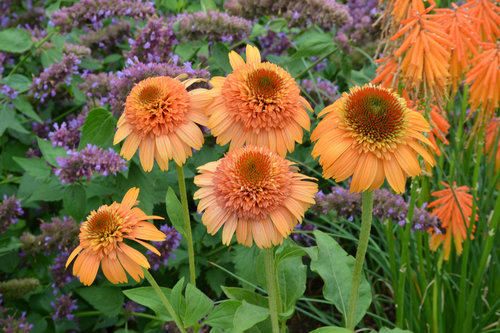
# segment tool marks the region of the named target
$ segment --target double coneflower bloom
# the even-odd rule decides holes
[[[432,142],[420,132],[430,132],[429,124],[422,115],[408,108],[405,100],[390,89],[369,85],[361,87],[354,87],[334,103],[320,112],[319,116],[325,115],[311,135],[311,140],[316,142],[312,154],[315,158],[320,156],[319,162],[323,168],[323,174],[325,178],[333,177],[335,181],[340,182],[352,176],[351,191],[356,192],[378,189],[386,178],[390,186],[398,193],[404,192],[406,180],[408,176],[412,177],[421,174],[420,164],[417,158],[417,153],[421,155],[427,163],[434,166],[435,160],[428,150],[432,147]],[[424,143],[427,147],[422,146],[420,142]]]
[[[173,159],[180,167],[192,153],[192,149],[200,150],[204,141],[203,133],[197,124],[207,126],[207,118],[203,110],[206,105],[211,99],[204,89],[195,89],[188,92],[187,88],[200,79],[189,79],[181,82],[178,78],[160,76],[145,79],[134,86],[126,100],[124,111],[117,124],[118,128],[114,138],[114,145],[125,139],[124,143],[121,149],[121,155],[129,161],[139,148],[140,163],[145,171],[151,171],[155,160],[156,160],[161,170],[168,170],[169,160]]]
[[[315,201],[314,196],[317,191],[317,186],[310,177],[300,174],[292,164],[266,147],[259,147],[250,145],[239,148],[228,153],[220,160],[208,163],[198,168],[200,174],[194,178],[194,183],[201,188],[194,194],[194,199],[200,199],[198,206],[198,212],[203,212],[202,219],[203,224],[207,226],[208,233],[213,234],[223,227],[222,239],[224,244],[229,245],[235,232],[238,243],[251,247],[254,241],[259,248],[269,248],[280,243],[292,232],[298,221],[301,222],[305,212]]]
[[[304,129],[308,131],[310,127],[310,119],[306,109],[312,109],[308,102],[301,96],[298,85],[288,72],[276,65],[268,62],[261,62],[261,57],[257,48],[247,44],[246,51],[246,62],[234,50],[229,55],[229,60],[234,72],[225,77],[214,77],[210,81],[214,88],[208,92],[213,98],[212,103],[206,107],[206,112],[209,117],[208,127],[221,146],[231,142],[229,149],[231,151],[245,144],[269,147],[273,151],[283,156],[294,150],[295,142],[301,143]]]
[[[73,274],[79,277],[81,282],[85,285],[91,285],[95,278],[100,265],[104,274],[109,281],[115,284],[128,282],[125,270],[134,280],[139,281],[144,275],[142,268],[149,268],[150,266],[145,256],[135,249],[126,244],[125,240],[135,241],[156,254],[161,255],[156,248],[144,241],[163,241],[166,237],[164,233],[160,231],[152,224],[145,220],[152,219],[164,219],[157,216],[147,216],[139,207],[134,207],[139,193],[139,188],[131,188],[125,195],[121,203],[114,202],[110,205],[103,205],[89,215],[80,228],[80,243],[71,254],[67,260],[66,267],[76,258],[73,268]]]

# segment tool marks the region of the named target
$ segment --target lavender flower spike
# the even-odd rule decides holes
[[[0,233],[5,232],[11,224],[14,224],[18,222],[20,217],[24,212],[21,207],[21,203],[14,196],[8,197],[4,193],[3,200],[0,204]]]

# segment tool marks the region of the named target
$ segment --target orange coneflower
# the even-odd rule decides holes
[[[423,89],[435,98],[441,98],[447,85],[450,74],[448,70],[450,54],[450,50],[454,45],[450,41],[448,36],[441,26],[432,20],[432,15],[427,14],[434,8],[434,4],[420,14],[417,14],[401,22],[403,26],[391,39],[393,41],[406,34],[407,34],[400,46],[394,53],[395,58],[403,57],[400,64],[401,76],[407,89],[414,90],[418,93],[422,89],[421,85],[423,84]]]
[[[458,7],[455,3],[451,3],[453,9],[444,8],[436,9],[436,13],[433,17],[439,25],[440,24],[454,46],[451,50],[450,65],[450,74],[453,92],[457,91],[458,87],[462,80],[464,74],[468,67],[468,61],[471,55],[477,55],[478,53],[476,49],[480,39],[478,34],[473,24],[477,19],[471,16],[468,10],[462,6]]]
[[[471,234],[471,239],[474,226],[470,226],[470,221],[472,213],[472,202],[473,198],[467,186],[463,186],[457,187],[455,182],[452,189],[448,184],[441,182],[447,188],[444,190],[433,192],[432,196],[439,198],[432,202],[426,207],[434,209],[430,212],[437,216],[440,221],[445,233],[435,233],[431,236],[430,245],[431,250],[436,251],[440,244],[444,241],[444,259],[448,261],[450,253],[452,237],[453,238],[457,254],[461,255],[463,242],[467,237],[467,228],[472,227]],[[475,215],[474,220],[477,220],[477,215]]]
[[[496,6],[492,0],[468,0],[462,7],[468,11],[469,15],[475,19],[472,23],[475,28],[475,30],[479,32],[483,41],[496,42],[497,38],[500,37],[500,7]]]
[[[500,139],[499,141],[500,133],[500,118],[493,118],[488,124],[486,129],[485,144],[485,152],[489,154],[492,159],[494,156],[495,164],[495,170],[500,169]]]
[[[298,173],[293,164],[267,148],[248,145],[237,149],[226,154],[224,158],[217,161],[208,163],[198,168],[200,173],[194,179],[194,183],[201,188],[194,194],[194,199],[200,199],[198,206],[198,212],[204,211],[202,218],[203,224],[207,226],[208,233],[214,234],[224,225],[222,237],[224,244],[229,245],[235,231],[238,243],[251,247],[254,241],[259,248],[267,248],[281,243],[291,232],[304,215],[309,206],[315,202],[314,195],[317,191],[317,185],[309,180],[315,179]]]
[[[369,85],[352,88],[349,94],[344,93],[342,97],[333,104],[325,108],[318,116],[326,114],[312,134],[311,141],[317,141],[312,152],[314,158],[320,155],[319,162],[323,168],[323,174],[326,179],[332,177],[337,181],[342,181],[353,175],[350,191],[357,192],[376,189],[380,187],[386,178],[393,189],[401,194],[405,189],[406,177],[420,175],[421,169],[417,157],[417,153],[423,156],[425,161],[434,166],[435,161],[433,157],[418,141],[422,142],[432,148],[432,143],[420,132],[430,132],[429,124],[422,115],[408,108],[405,100],[390,89]]]
[[[257,48],[247,44],[246,51],[246,64],[240,55],[233,51],[229,53],[229,60],[234,72],[225,77],[213,77],[210,82],[213,86],[210,93],[214,98],[211,104],[207,106],[206,112],[209,116],[208,126],[220,145],[224,145],[231,141],[230,151],[245,144],[249,144],[267,147],[283,156],[289,151],[293,151],[295,142],[301,143],[304,129],[309,130],[310,124],[310,118],[305,109],[312,109],[308,102],[301,96],[298,85],[288,72],[276,65],[268,62],[261,62],[261,57]]]
[[[480,117],[489,120],[493,115],[495,109],[499,107],[500,95],[500,41],[496,45],[491,43],[480,43],[484,51],[469,62],[476,63],[467,74],[465,82],[470,84],[470,91],[469,102],[473,111],[481,107]]]
[[[192,153],[192,148],[198,150],[202,147],[204,140],[202,131],[195,123],[206,126],[208,121],[202,109],[211,99],[204,89],[195,89],[188,92],[186,88],[200,79],[189,79],[182,82],[177,78],[161,76],[148,78],[135,85],[126,100],[124,111],[117,124],[118,128],[114,138],[114,145],[126,138],[121,150],[121,155],[126,159],[130,160],[138,148],[142,167],[146,171],[151,171],[155,158],[161,170],[168,170],[169,160],[173,159],[180,167]]]
[[[139,281],[144,275],[141,267],[149,268],[150,266],[145,256],[124,242],[125,238],[137,242],[156,254],[161,255],[157,249],[144,241],[164,241],[166,236],[153,225],[145,220],[150,219],[163,219],[157,216],[148,216],[138,207],[132,208],[136,203],[139,192],[139,188],[131,188],[125,195],[121,203],[114,202],[110,205],[104,205],[95,210],[87,217],[87,221],[82,223],[79,237],[80,243],[71,254],[66,263],[66,268],[77,255],[73,268],[73,274],[79,277],[83,285],[91,285],[95,278],[99,267],[102,264],[102,270],[107,279],[114,284],[127,282],[125,271],[135,280]]]

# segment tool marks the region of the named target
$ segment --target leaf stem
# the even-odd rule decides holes
[[[361,229],[354,267],[353,277],[350,294],[346,323],[347,329],[354,331],[356,323],[356,307],[358,298],[359,286],[362,274],[364,260],[369,240],[372,220],[373,202],[373,191],[364,191],[362,194],[362,214]]]
[[[279,297],[277,281],[276,276],[276,270],[274,260],[274,251],[272,247],[270,248],[265,248],[264,250],[265,268],[267,285],[267,289],[269,297],[269,307],[271,319],[273,333],[279,333],[280,331],[278,315],[280,311],[280,301]]]

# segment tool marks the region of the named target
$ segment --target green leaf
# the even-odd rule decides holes
[[[167,214],[172,224],[179,233],[185,238],[185,228],[183,216],[183,208],[181,203],[178,199],[173,189],[169,186],[166,196],[166,208]]]
[[[188,283],[186,287],[185,295],[186,299],[186,311],[184,317],[184,325],[189,327],[195,324],[207,314],[212,310],[214,304],[212,300],[202,292],[198,289],[189,283]]]
[[[152,287],[140,287],[138,288],[130,289],[122,291],[126,296],[135,302],[139,304],[147,307],[153,310],[157,315],[162,317],[165,321],[169,321],[173,320],[169,313],[165,308],[158,296]],[[162,291],[168,299],[170,299],[171,293],[171,289],[160,287]]]
[[[30,134],[29,133],[20,123],[17,119],[16,119],[14,110],[11,108],[3,104],[4,105],[0,105],[0,136],[2,136],[5,130],[9,128],[18,132],[26,134]]]
[[[183,295],[182,296],[182,291],[184,287],[184,277],[182,277],[175,285],[172,289],[169,299],[175,312],[179,314],[184,314],[186,311],[186,301]]]
[[[37,137],[37,141],[40,149],[44,158],[45,158],[47,162],[53,166],[57,167],[58,165],[56,158],[59,157],[65,157],[67,156],[66,149],[61,147],[53,147],[52,143],[50,141],[42,139]]]
[[[228,56],[229,52],[229,50],[225,44],[219,42],[214,45],[212,50],[213,56],[214,59],[217,65],[226,73],[231,73],[233,70],[230,64]]]
[[[233,328],[233,320],[236,310],[241,306],[242,302],[233,300],[229,300],[218,304],[211,313],[207,317],[202,323],[202,325],[207,325],[215,328],[228,329]]]
[[[92,286],[90,287],[80,288],[75,290],[82,298],[90,304],[96,309],[102,312],[105,316],[110,317],[117,316],[120,312],[124,301],[124,297],[122,293],[120,288],[116,287],[110,287]]]
[[[115,120],[112,115],[111,112],[103,108],[97,108],[90,110],[86,118],[82,129],[82,133],[78,149],[82,149],[86,147],[89,143],[101,147],[105,146],[108,142],[114,135],[115,124]]]
[[[15,108],[30,118],[34,120],[39,123],[43,122],[39,115],[35,112],[32,106],[28,101],[23,95],[19,95],[17,98],[12,101]]]
[[[86,102],[87,101],[87,97],[86,96],[81,90],[79,87],[79,84],[75,81],[77,80],[72,80],[71,85],[71,89],[74,99],[75,103],[80,103],[82,104]]]
[[[76,221],[80,221],[85,217],[87,209],[86,208],[87,197],[85,188],[82,185],[76,184],[67,187],[64,192],[63,202],[63,206],[67,213],[73,217]]]
[[[266,307],[257,306],[249,303],[243,300],[242,304],[236,311],[234,315],[233,324],[234,332],[242,332],[252,327],[256,324],[266,319],[269,315],[269,309]]]
[[[0,51],[3,51],[13,53],[21,53],[30,49],[33,44],[30,33],[25,30],[12,28],[0,31]]]
[[[63,56],[63,51],[54,48],[50,48],[52,49],[43,50],[41,54],[41,61],[43,68],[47,68],[51,65],[61,61]]]
[[[20,74],[13,74],[13,75],[3,78],[0,81],[1,82],[11,87],[17,91],[20,92],[24,92],[28,90],[32,84],[32,80],[31,80],[25,76]]]
[[[55,178],[49,178],[50,180],[39,185],[34,189],[33,193],[29,197],[27,201],[29,202],[38,201],[58,201],[62,199],[64,194],[63,188],[59,179]]]
[[[198,47],[193,43],[195,42],[186,42],[184,43],[178,44],[175,48],[175,53],[180,56],[183,61],[189,61],[197,51]]]
[[[311,260],[311,270],[319,274],[322,278],[324,282],[323,293],[325,299],[331,301],[342,314],[346,315],[347,312],[353,275],[353,271],[355,259],[347,254],[335,240],[326,234],[316,229],[314,232],[318,246],[318,255],[317,260]],[[356,312],[356,318],[355,323],[357,323],[362,319],[371,303],[372,299],[371,288],[363,274],[360,282]]]
[[[296,301],[302,296],[306,289],[307,267],[302,262],[302,257],[292,257],[280,262],[277,270],[279,289],[284,312],[287,312],[290,317],[293,313]]]
[[[23,168],[27,173],[35,178],[43,181],[48,178],[51,172],[51,168],[47,165],[45,160],[40,158],[29,158],[13,157],[13,160]]]
[[[261,251],[256,247],[248,247],[239,245],[234,247],[233,256],[233,260],[235,267],[235,273],[240,276],[245,277],[245,280],[257,286],[258,281],[255,267],[258,255]],[[252,286],[240,280],[239,282],[241,286],[246,289],[255,289]]]
[[[120,61],[122,58],[123,57],[119,54],[113,54],[106,56],[103,60],[103,62],[104,64],[113,63]]]
[[[328,326],[326,327],[322,327],[314,330],[309,333],[352,333],[352,331],[342,327]]]
[[[288,241],[278,248],[275,254],[275,261],[278,266],[280,262],[288,258],[301,257],[307,254],[305,250],[298,246],[293,242],[288,242]]]
[[[412,332],[408,330],[404,330],[396,327],[397,328],[388,329],[390,328],[384,327],[380,329],[379,333],[412,333]]]
[[[202,9],[205,13],[210,10],[216,10],[217,8],[217,6],[213,0],[201,0],[201,3]]]
[[[231,299],[241,301],[245,301],[251,304],[264,307],[268,307],[268,300],[267,298],[252,291],[243,288],[231,287],[221,286],[224,293]]]
[[[315,33],[311,33],[305,38],[303,42],[298,45],[298,49],[296,53],[291,57],[294,59],[302,57],[318,57],[326,54],[332,51],[337,47],[331,36],[327,34]]]

